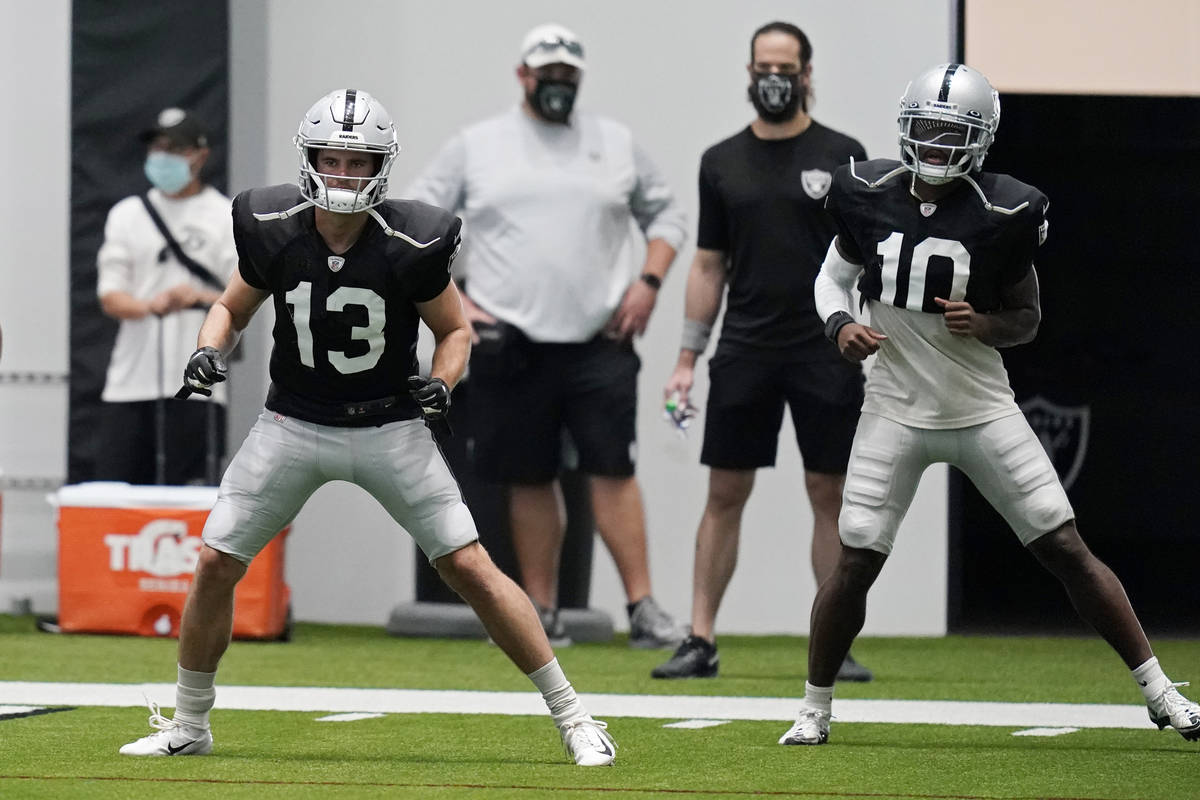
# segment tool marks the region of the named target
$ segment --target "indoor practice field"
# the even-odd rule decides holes
[[[379,628],[300,624],[290,643],[234,642],[221,667],[213,722],[213,756],[141,760],[117,755],[117,747],[148,732],[142,693],[169,704],[173,695],[175,641],[149,638],[47,634],[36,631],[32,616],[0,616],[0,798],[256,797],[523,798],[735,798],[739,797],[996,799],[1059,798],[1105,800],[1200,798],[1200,745],[1152,726],[1127,671],[1099,639],[1002,637],[868,638],[856,643],[855,654],[877,672],[875,683],[839,686],[830,745],[818,747],[777,746],[804,687],[806,639],[795,637],[721,637],[722,673],[719,679],[665,682],[648,678],[666,652],[630,650],[623,640],[562,648],[559,660],[595,715],[607,720],[619,746],[615,767],[585,769],[569,764],[537,694],[496,648],[484,642],[394,638]],[[1200,679],[1200,640],[1157,640],[1156,652],[1173,680]]]

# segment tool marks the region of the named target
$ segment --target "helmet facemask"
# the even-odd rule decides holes
[[[900,120],[900,137],[902,160],[905,166],[927,183],[935,185],[943,184],[980,168],[992,139],[991,134],[982,126],[961,121],[958,117],[939,114],[906,114],[902,112]]]
[[[319,207],[335,213],[355,213],[364,211],[381,203],[386,199],[388,190],[388,176],[394,155],[371,149],[335,144],[327,142],[311,143],[306,147],[300,147],[300,186],[302,195]],[[379,166],[373,175],[361,177],[322,173],[316,165],[317,155],[321,149],[340,149],[367,154]],[[331,180],[341,186],[329,186]]]
[[[294,141],[299,155],[299,184],[302,196],[318,207],[337,213],[356,213],[365,211],[383,202],[387,198],[389,176],[392,163],[399,150],[391,120],[386,110],[366,92],[346,90],[332,93],[316,103],[303,118]],[[322,173],[316,165],[317,152],[323,149],[340,150],[366,154],[378,165],[373,175],[359,177]],[[342,186],[330,186],[331,181]]]

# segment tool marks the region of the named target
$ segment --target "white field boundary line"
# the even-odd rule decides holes
[[[434,690],[247,686],[217,686],[216,709],[343,713],[446,713],[544,716],[548,711],[537,692],[440,691]],[[840,722],[965,725],[1029,728],[1036,727],[1117,728],[1144,729],[1152,726],[1144,705],[973,702],[969,701],[863,700],[845,699],[834,703],[834,718]],[[792,721],[798,708],[798,698],[600,694],[580,694],[589,711],[599,717]],[[137,707],[144,705],[143,695],[165,707],[174,707],[175,684],[123,684],[27,682],[0,682],[0,705]]]

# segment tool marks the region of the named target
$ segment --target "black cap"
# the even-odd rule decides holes
[[[154,126],[141,132],[138,138],[147,143],[161,136],[166,136],[174,144],[182,146],[203,148],[208,146],[207,136],[203,126],[191,113],[177,107],[169,107],[158,113]]]

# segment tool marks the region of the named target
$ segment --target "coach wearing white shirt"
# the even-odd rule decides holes
[[[579,471],[589,476],[596,524],[621,574],[629,605],[633,646],[672,646],[685,632],[653,601],[647,558],[643,504],[634,472],[637,359],[631,340],[644,332],[661,284],[686,234],[684,215],[659,172],[619,122],[573,109],[585,63],[580,39],[562,25],[536,26],[524,39],[516,75],[524,95],[521,104],[507,112],[468,126],[453,137],[404,194],[462,214],[465,224],[465,308],[477,335],[471,361],[472,407],[482,410],[474,447],[475,469],[482,478],[509,485],[513,544],[525,589],[540,608],[548,631],[560,642],[564,636],[557,618],[557,577],[564,527],[558,482],[563,428],[579,453]],[[634,264],[631,220],[648,240],[644,264]]]

